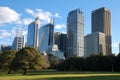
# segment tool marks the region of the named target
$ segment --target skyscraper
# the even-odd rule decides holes
[[[30,46],[35,48],[38,49],[38,41],[39,37],[38,39],[39,35],[38,37],[38,32],[40,24],[40,21],[38,17],[35,19],[35,21],[28,25],[28,33],[27,42],[27,46]]]
[[[55,32],[54,35],[54,44],[57,44],[58,45],[58,49],[62,52],[66,53],[66,37],[67,35],[60,32]]]
[[[71,11],[70,11],[67,18],[67,57],[76,56],[80,56],[80,57],[84,56],[84,18],[83,13],[80,9],[76,9]]]
[[[111,54],[111,15],[110,10],[104,7],[101,8],[93,11],[92,12],[92,33],[96,32],[100,32],[105,33],[106,45],[106,54],[109,55]]]
[[[84,42],[85,46],[85,57],[87,57],[93,54],[99,54],[106,55],[106,51],[105,42],[105,34],[100,32],[96,32],[94,33],[93,33],[86,35],[84,41],[85,39],[85,44]]]
[[[45,50],[52,49],[53,43],[54,27],[54,23],[52,20],[50,23],[40,28],[39,33],[39,52],[45,52],[47,51]]]
[[[24,36],[16,36],[14,39],[12,46],[12,49],[15,50],[19,50],[23,48],[24,46]]]
[[[22,28],[18,28],[16,36],[15,35],[14,40],[12,45],[12,49],[15,50],[19,50],[23,48],[24,46],[24,39],[23,32]]]

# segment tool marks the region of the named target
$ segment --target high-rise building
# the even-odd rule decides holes
[[[24,41],[23,30],[20,28],[19,27],[16,35],[14,38],[14,40],[12,46],[12,50],[19,50],[23,48],[24,46]]]
[[[83,57],[84,55],[84,18],[83,13],[80,9],[76,9],[71,11],[70,11],[67,18],[67,57],[76,56],[78,56]]]
[[[92,33],[96,32],[100,32],[105,33],[106,43],[106,54],[109,55],[111,54],[111,15],[110,10],[104,7],[101,8],[93,11],[92,12]]]
[[[59,32],[55,32],[54,35],[54,44],[57,44],[58,45],[58,49],[62,52],[66,52],[66,39],[67,35]]]
[[[37,49],[38,49],[38,44],[39,34],[38,29],[39,31],[40,21],[38,17],[35,19],[35,21],[28,25],[28,33],[27,42],[27,46],[33,47]]]
[[[48,24],[40,28],[39,33],[39,52],[42,52],[40,53],[45,52],[47,51],[45,50],[52,49],[53,43],[54,29],[54,23],[52,19],[51,22]]]
[[[85,39],[85,55],[83,56],[87,57],[93,54],[99,54],[106,55],[106,50],[105,43],[106,45],[105,40],[105,34],[100,32],[96,32],[94,33],[93,33],[86,35],[84,41]]]
[[[55,32],[54,35],[54,44],[58,44],[59,40],[58,42],[58,37],[63,33],[60,32]]]
[[[120,52],[120,42],[119,44],[119,54]]]
[[[59,51],[64,53],[65,59],[67,57],[66,54],[66,44],[67,34],[64,34],[60,32],[55,32],[54,35],[54,45],[55,43],[58,47]]]
[[[24,46],[24,36],[16,36],[14,39],[12,46],[12,50],[19,50],[23,48]]]

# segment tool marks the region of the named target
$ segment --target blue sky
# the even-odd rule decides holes
[[[12,45],[13,39],[15,35],[17,28],[19,27],[23,28],[23,34],[25,35],[25,39],[26,39],[27,31],[27,26],[30,22],[34,21],[35,17],[39,16],[41,21],[41,26],[44,25],[49,22],[51,17],[55,17],[55,31],[59,31],[64,33],[66,32],[66,28],[67,16],[69,12],[69,11],[74,9],[79,8],[83,11],[85,19],[85,35],[91,33],[91,11],[92,11],[101,7],[105,7],[111,10],[111,23],[112,41],[112,51],[113,53],[117,53],[119,52],[118,45],[119,41],[120,43],[120,39],[119,35],[120,29],[119,24],[120,18],[119,13],[120,15],[120,8],[119,10],[120,4],[120,0],[0,0],[0,44]]]

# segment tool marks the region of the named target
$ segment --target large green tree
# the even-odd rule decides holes
[[[6,50],[8,51],[4,51],[0,56],[0,69],[5,70],[9,70],[9,66],[10,68],[11,63],[13,60],[15,56],[16,52],[17,51],[10,50]]]
[[[59,59],[55,56],[52,54],[48,54],[48,59],[50,63],[50,68],[55,69],[56,69],[59,64]]]
[[[30,47],[26,47],[22,49],[17,52],[15,57],[12,63],[11,68],[14,70],[18,70],[19,69],[23,70],[23,74],[26,75],[27,74],[27,70],[30,69],[30,70],[33,69],[34,70],[43,68],[42,67],[42,61],[41,56],[38,51],[34,48]]]

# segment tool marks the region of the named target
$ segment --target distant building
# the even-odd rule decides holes
[[[40,21],[38,17],[35,19],[35,21],[28,25],[28,31],[27,42],[27,46],[33,47],[37,49],[38,49],[38,44],[39,34],[38,29],[39,31]]]
[[[2,45],[1,46],[1,51],[3,52],[7,50],[12,50],[12,46]]]
[[[59,51],[58,47],[55,43],[52,47],[52,50],[47,52],[50,54],[53,54],[55,56],[59,59],[65,59],[64,54],[63,52]]]
[[[96,32],[91,34],[86,35],[84,41],[85,39],[85,57],[87,57],[93,54],[99,54],[108,55],[106,53],[106,49],[105,44],[106,46],[105,38],[105,34],[100,32]]]
[[[67,35],[59,32],[55,32],[54,35],[54,44],[57,44],[58,45],[58,49],[62,52],[66,53],[66,41]]]
[[[44,52],[49,49],[52,49],[53,43],[54,27],[54,23],[52,19],[51,22],[48,24],[40,28],[39,33],[39,51],[40,53]]]
[[[67,18],[67,57],[76,56],[83,57],[84,55],[84,18],[83,13],[80,9],[77,9],[70,11]]]
[[[23,32],[22,28],[18,28],[17,32],[14,38],[14,40],[12,44],[12,50],[19,50],[23,48],[24,46],[24,39]]]
[[[58,42],[58,37],[63,33],[60,32],[55,32],[54,35],[54,44],[58,44],[59,40]]]
[[[104,7],[100,8],[96,10],[92,11],[92,33],[96,32],[100,32],[105,33],[106,43],[106,54],[109,55],[112,53],[111,42],[111,15],[110,10]]]
[[[19,50],[23,48],[24,46],[24,36],[16,36],[14,39],[12,46],[12,50]]]
[[[119,54],[120,52],[120,42],[119,44]]]

